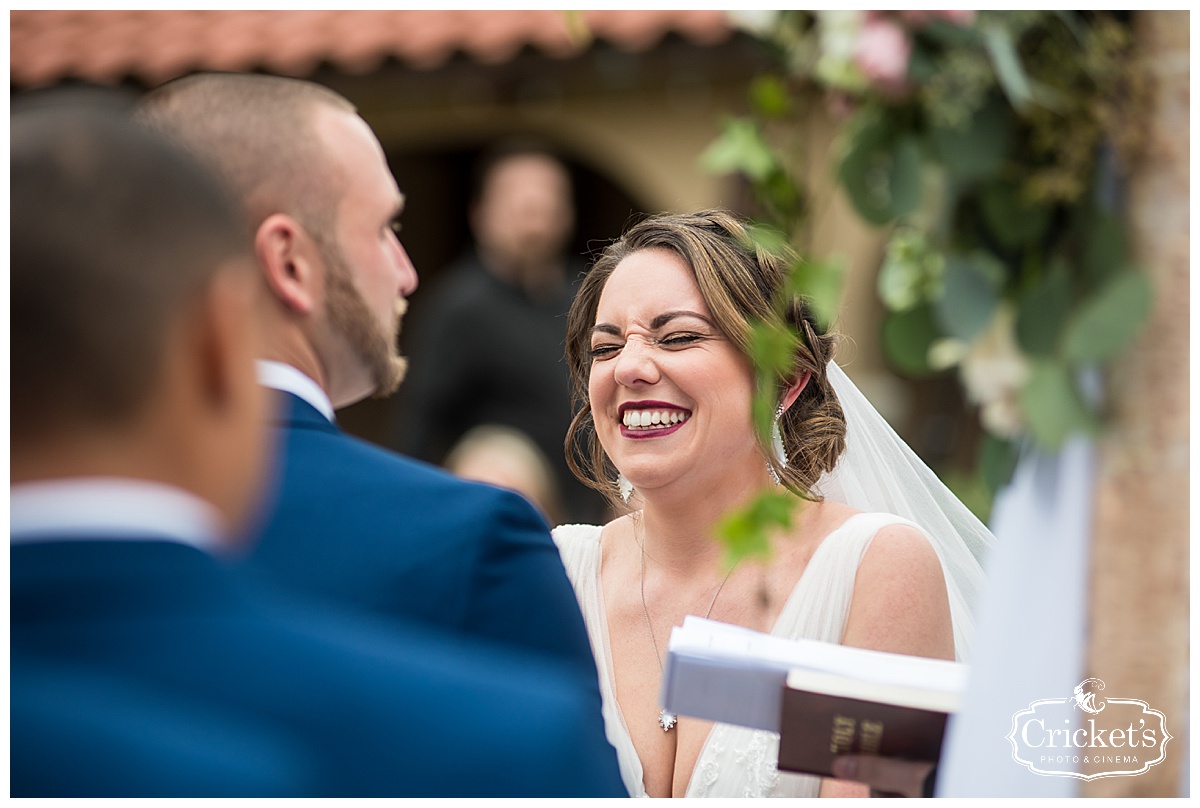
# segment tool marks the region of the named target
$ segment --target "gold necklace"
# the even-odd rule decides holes
[[[643,534],[641,545],[641,598],[645,619],[660,670],[660,678],[663,673],[663,666],[649,614],[645,596],[645,538]],[[677,716],[662,707],[658,719],[658,723],[664,732],[669,732],[677,724]],[[715,605],[716,600],[737,565],[736,562],[720,583],[705,614],[705,620],[710,616]]]

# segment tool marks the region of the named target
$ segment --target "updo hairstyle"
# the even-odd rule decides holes
[[[691,268],[703,298],[719,330],[749,359],[751,324],[755,321],[780,321],[773,303],[784,285],[790,265],[789,255],[776,255],[754,246],[741,219],[726,210],[710,210],[688,214],[662,214],[641,220],[605,249],[583,280],[568,315],[565,355],[571,377],[576,410],[565,440],[568,465],[582,482],[606,495],[614,504],[619,502],[615,479],[617,474],[597,438],[588,396],[591,338],[601,293],[617,265],[626,257],[641,250],[656,248],[672,250]],[[788,488],[806,498],[817,499],[811,490],[824,472],[832,470],[845,448],[845,418],[825,371],[835,349],[836,336],[821,332],[810,308],[802,298],[794,297],[783,306],[783,319],[801,335],[791,374],[777,378],[778,398],[804,370],[813,373],[807,385],[779,422],[788,463],[781,467],[768,446],[762,452]]]

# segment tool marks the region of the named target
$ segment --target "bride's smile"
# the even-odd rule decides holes
[[[660,437],[674,433],[691,417],[691,411],[663,402],[650,400],[630,402],[621,405],[619,409],[622,426],[621,434],[628,438],[639,439]]]

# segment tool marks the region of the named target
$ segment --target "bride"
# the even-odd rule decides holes
[[[753,373],[747,346],[751,320],[770,317],[772,299],[785,280],[785,263],[749,245],[743,225],[726,211],[656,216],[635,225],[605,251],[583,282],[569,315],[566,354],[577,391],[587,404],[574,417],[567,445],[579,447],[581,458],[569,458],[580,479],[637,509],[602,527],[567,525],[553,532],[583,610],[600,673],[607,733],[618,753],[626,786],[634,796],[867,796],[866,786],[776,771],[778,735],[662,713],[658,698],[669,631],[691,613],[791,638],[803,637],[892,652],[950,659],[964,657],[971,632],[969,605],[981,580],[977,559],[991,537],[892,432],[832,361],[833,337],[822,334],[800,299],[788,308],[790,323],[803,335],[791,376],[779,380],[775,447],[761,446],[751,424]],[[768,562],[743,561],[726,573],[713,527],[725,513],[779,483],[803,494],[788,532],[774,540]]]

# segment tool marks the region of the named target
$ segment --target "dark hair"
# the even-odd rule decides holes
[[[623,236],[605,249],[582,282],[567,318],[566,355],[577,408],[566,438],[567,463],[580,480],[616,501],[615,471],[597,440],[588,398],[591,334],[603,288],[616,267],[625,257],[644,249],[661,248],[676,252],[692,270],[706,305],[723,334],[748,357],[752,321],[779,321],[776,304],[791,265],[790,256],[771,253],[753,246],[743,222],[727,211],[711,210],[690,214],[667,214],[652,216],[630,227]],[[811,490],[822,473],[833,468],[844,449],[845,418],[825,371],[836,346],[836,336],[822,332],[806,301],[796,296],[784,304],[781,317],[800,334],[792,373],[777,380],[781,392],[806,370],[812,373],[809,383],[781,420],[780,426],[789,464],[779,467],[770,451],[763,453],[787,486],[801,495],[812,497]]]
[[[252,258],[243,221],[215,179],[192,160],[113,109],[105,109],[96,102],[54,104],[43,98],[33,108],[14,110],[11,123],[11,392],[13,434],[22,438],[72,419],[78,422],[111,422],[134,414],[157,381],[170,321],[232,258],[243,257],[250,272]]]

